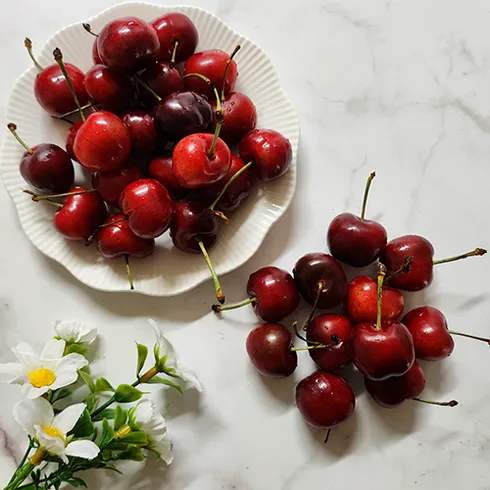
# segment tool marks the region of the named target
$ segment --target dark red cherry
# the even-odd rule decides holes
[[[161,61],[154,64],[149,67],[142,73],[141,78],[157,95],[163,99],[172,93],[184,91],[184,81],[180,73],[177,68],[171,67],[169,63]],[[154,106],[156,102],[156,99],[154,95],[148,93],[148,91],[142,91],[144,100],[149,105]]]
[[[157,147],[159,142],[159,138],[156,132],[151,111],[143,109],[132,109],[121,114],[121,118],[127,128],[128,128],[131,140],[131,147],[133,151],[148,153],[154,151]]]
[[[172,199],[177,200],[184,198],[189,192],[189,190],[181,186],[174,175],[171,155],[163,155],[152,158],[147,171],[149,177],[158,181],[166,187]]]

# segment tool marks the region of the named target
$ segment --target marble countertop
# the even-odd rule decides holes
[[[257,256],[221,281],[231,303],[243,299],[246,279],[251,271],[271,263],[290,269],[303,253],[325,250],[325,229],[333,216],[345,210],[357,212],[365,179],[372,169],[377,172],[367,211],[386,225],[391,238],[408,232],[422,234],[433,242],[438,258],[480,247],[490,248],[489,218],[490,142],[490,5],[485,0],[363,0],[284,2],[277,0],[193,0],[263,47],[276,65],[282,84],[297,109],[302,124],[297,195],[289,211],[271,231]],[[295,376],[278,382],[259,378],[250,365],[244,349],[245,338],[257,319],[249,309],[234,312],[221,321],[208,311],[214,295],[208,282],[189,294],[168,299],[96,292],[78,283],[62,267],[38,253],[21,231],[11,199],[0,185],[0,227],[2,234],[0,261],[0,360],[11,360],[10,347],[22,339],[40,343],[51,336],[54,320],[78,317],[96,323],[102,335],[95,369],[118,383],[133,378],[134,340],[150,343],[153,335],[145,320],[150,316],[158,320],[178,349],[184,362],[197,371],[205,388],[204,394],[167,395],[166,408],[176,456],[171,467],[128,465],[124,479],[92,474],[87,477],[90,489],[240,490],[365,489],[490,489],[490,383],[490,352],[485,344],[457,338],[454,355],[442,363],[424,364],[427,376],[426,398],[457,399],[461,405],[451,410],[412,403],[391,411],[373,405],[358,378],[352,377],[358,401],[355,416],[332,432],[329,442],[323,445],[323,433],[307,428],[294,406],[294,384],[314,368],[305,352]],[[21,0],[0,5],[0,39],[2,47],[2,76],[0,80],[0,114],[4,115],[7,98],[16,78],[30,64],[22,43],[26,34],[40,44],[64,25],[87,18],[113,4],[114,0],[86,0],[81,2]],[[490,260],[484,258],[438,267],[433,285],[427,292],[407,295],[407,308],[428,303],[443,310],[452,328],[481,335],[490,334]],[[7,481],[23,451],[25,438],[13,420],[11,407],[20,394],[16,388],[4,385],[0,386],[0,484]],[[306,318],[305,307],[295,318]]]

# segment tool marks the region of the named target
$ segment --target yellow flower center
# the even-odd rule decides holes
[[[66,438],[56,427],[50,426],[42,426],[43,431],[48,435],[52,437],[57,437],[61,439],[65,444],[66,442]]]
[[[39,388],[52,385],[56,379],[56,375],[52,370],[45,368],[40,368],[36,370],[29,373],[28,376],[31,382],[34,387]]]

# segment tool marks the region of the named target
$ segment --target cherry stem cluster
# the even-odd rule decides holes
[[[366,183],[363,199],[362,204],[361,215],[360,217],[361,221],[364,221],[366,208],[369,192],[371,185],[372,181],[375,177],[376,173],[373,171],[369,176]]]

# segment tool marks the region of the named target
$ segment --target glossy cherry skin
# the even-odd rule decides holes
[[[57,117],[76,109],[76,105],[65,78],[57,64],[44,68],[36,77],[34,85],[34,92],[36,99],[43,109],[52,116]],[[89,97],[86,91],[84,83],[84,73],[77,67],[69,63],[65,63],[65,67],[76,94],[81,105],[87,104]]]
[[[183,14],[175,12],[171,12],[159,17],[152,22],[152,28],[156,31],[160,44],[160,59],[166,61],[170,61],[172,56],[175,42],[179,42],[175,57],[176,62],[186,61],[194,52],[198,43],[199,38],[197,29],[189,17]]]
[[[349,318],[355,323],[362,323],[366,322],[375,323],[377,318],[377,281],[368,276],[356,276],[349,284],[346,299],[344,304]],[[401,316],[404,309],[404,301],[403,296],[399,290],[383,284],[382,295],[382,302],[381,319],[384,321],[397,321]]]
[[[239,149],[240,156],[244,162],[254,161],[254,167],[257,178],[265,182],[269,182],[275,180],[285,174],[289,169],[292,159],[292,148],[288,139],[276,131],[264,129],[254,129],[245,135],[240,142]]]
[[[187,196],[189,190],[181,186],[174,175],[171,155],[163,155],[161,156],[157,156],[150,161],[147,171],[148,177],[155,179],[165,186],[173,200],[178,200]]]
[[[128,223],[133,233],[142,238],[149,239],[155,238],[161,235],[169,228],[174,210],[174,206],[169,194],[165,187],[157,181],[153,179],[144,178],[133,182],[126,186],[120,195],[119,206],[121,210],[128,218]]]
[[[133,151],[148,153],[153,151],[157,148],[159,140],[154,124],[153,119],[152,112],[144,109],[132,109],[121,114],[121,118],[127,128],[128,128],[131,140],[131,147]]]
[[[129,130],[119,117],[109,112],[105,111],[99,111],[89,115],[83,125],[79,128],[75,139],[73,149],[77,160],[86,170],[103,172],[112,171],[121,168],[127,161],[129,157],[131,149],[131,142]]]
[[[332,347],[309,350],[309,354],[316,364],[322,369],[330,371],[340,369],[352,362],[353,354],[352,340],[353,334],[353,326],[349,319],[343,315],[339,314],[321,314],[310,321],[307,327],[307,340],[321,343],[325,345],[332,345]],[[331,336],[335,336],[339,339],[337,345]]]
[[[376,260],[387,243],[387,233],[385,229],[382,225],[375,221],[363,219],[350,213],[342,213],[333,219],[327,231],[327,241],[329,249],[332,255],[340,261],[355,267],[363,267],[367,266]]]
[[[185,63],[183,72],[184,76],[193,73],[198,73],[208,78],[217,88],[220,93],[222,84],[223,76],[227,63],[230,57],[228,53],[218,49],[213,49],[193,54]],[[189,77],[184,80],[187,89],[205,96],[211,101],[215,98],[214,92],[208,84],[198,77]],[[234,88],[238,74],[237,63],[232,59],[227,72],[225,84],[225,96],[229,94]]]
[[[175,211],[170,230],[170,234],[174,245],[180,250],[187,253],[201,253],[197,238],[201,240],[207,250],[211,249],[217,241],[219,234],[220,219],[207,208],[195,201],[183,200],[175,203]]]
[[[92,58],[94,65],[104,64],[99,54],[98,47],[98,42],[97,44],[98,39],[96,38],[95,37],[92,48]]]
[[[116,72],[104,65],[99,64],[92,67],[85,75],[85,87],[89,95],[102,109],[113,112],[117,112],[127,106],[128,102],[132,98],[134,90],[129,78]]]
[[[133,73],[143,69],[151,65],[157,60],[160,50],[160,46],[158,38],[152,27],[146,22],[140,18],[128,16],[117,19],[106,24],[99,34],[98,39],[98,51],[103,63],[115,71],[123,73]]]
[[[104,224],[113,223],[113,225],[101,227],[96,236],[96,240],[99,251],[102,256],[107,259],[114,259],[126,255],[137,258],[144,258],[149,256],[153,253],[155,246],[155,241],[152,239],[144,239],[134,234],[131,230],[128,222],[123,214],[118,213],[113,215],[106,220]]]
[[[161,61],[150,66],[142,73],[141,78],[157,95],[163,99],[172,93],[184,91],[184,80],[176,67],[171,68],[169,63]],[[146,90],[142,91],[144,101],[153,107],[157,101],[155,97]]]
[[[441,360],[451,355],[454,349],[454,340],[448,330],[447,321],[441,310],[428,306],[424,306],[412,310],[405,315],[402,321],[412,335],[415,351],[415,355],[417,359],[432,361]]]
[[[348,286],[346,274],[338,261],[330,255],[321,253],[308,253],[298,260],[294,268],[293,273],[297,287],[301,295],[309,304],[313,305],[316,299],[321,281],[323,285],[318,301],[317,306],[324,309],[329,309],[341,304],[346,295]]]
[[[211,105],[201,96],[192,92],[186,91],[171,94],[154,107],[154,120],[155,126],[159,134],[166,140],[172,142],[177,142],[189,134],[205,132],[211,131],[213,120],[213,111]]]
[[[392,408],[398,406],[407,400],[417,397],[421,394],[425,387],[425,377],[422,369],[419,364],[415,361],[410,369],[404,375],[395,377],[391,377],[381,381],[376,381],[365,377],[365,385],[368,392],[377,403],[382,406],[388,408]]]
[[[296,387],[296,403],[299,410],[305,421],[310,425],[316,428],[325,429],[329,429],[347,420],[354,410],[355,406],[355,397],[353,391],[344,379],[336,374],[324,371],[318,370],[302,380]]]
[[[363,323],[355,325],[353,335],[354,363],[358,370],[365,376],[375,380],[382,380],[394,376],[401,376],[409,370],[415,360],[414,346],[411,334],[405,326],[398,322],[383,322],[381,330],[376,330],[374,323]]]
[[[53,220],[55,229],[66,239],[77,241],[85,240],[93,234],[99,225],[103,223],[107,214],[106,206],[98,192],[91,192],[64,197],[63,206],[55,214]],[[70,192],[82,191],[87,189],[81,186],[77,186],[70,189]]]
[[[283,378],[291,375],[297,367],[297,355],[296,351],[291,351],[292,343],[291,333],[281,324],[266,323],[260,325],[250,332],[247,338],[246,345],[247,353],[253,365],[262,375],[277,378]]]
[[[143,173],[137,165],[129,163],[120,169],[103,173],[97,172],[93,173],[92,178],[92,186],[97,189],[105,202],[113,206],[118,206],[120,196],[125,187],[131,183],[142,178],[143,178]]]
[[[40,144],[30,150],[34,153],[25,152],[22,157],[20,163],[20,172],[25,181],[41,192],[52,193],[60,193],[68,191],[73,184],[74,176],[74,169],[73,164],[67,152],[58,146],[53,144]]]
[[[381,262],[387,267],[387,277],[400,268],[403,264],[405,258],[409,256],[413,257],[413,261],[409,272],[402,273],[395,276],[390,280],[390,284],[399,289],[409,291],[416,291],[423,290],[431,284],[433,279],[433,260],[434,250],[430,242],[421,236],[415,235],[405,235],[390,241],[383,251],[380,257]]]
[[[239,92],[232,92],[221,102],[221,106],[223,114],[224,122],[219,136],[229,145],[237,143],[250,131],[255,129],[257,117],[256,107],[250,98],[244,94]],[[216,112],[216,100],[210,103]],[[214,123],[216,126],[216,118]]]
[[[269,266],[260,269],[250,275],[247,284],[247,293],[250,298],[257,298],[252,304],[257,315],[265,321],[271,323],[277,323],[295,311],[299,303],[300,297],[293,278],[288,272],[277,267]]]
[[[76,160],[76,155],[75,157],[73,146],[74,148],[74,142],[79,129],[82,125],[84,123],[80,121],[80,122],[74,124],[69,128],[66,136],[65,145],[66,151],[70,157],[71,159]]]
[[[187,136],[177,143],[172,154],[172,158],[174,174],[181,186],[192,189],[210,185],[219,181],[225,177],[229,170],[231,165],[231,153],[229,148],[224,141],[218,138],[213,157],[209,153],[214,136],[209,133],[198,133]]]
[[[240,205],[250,194],[252,186],[252,173],[247,169],[234,180],[221,197],[215,207],[215,209],[228,215],[237,209]],[[210,205],[214,201],[228,181],[241,169],[246,165],[238,156],[232,155],[230,168],[224,178],[212,185],[200,189],[199,194],[199,198],[205,203]]]

